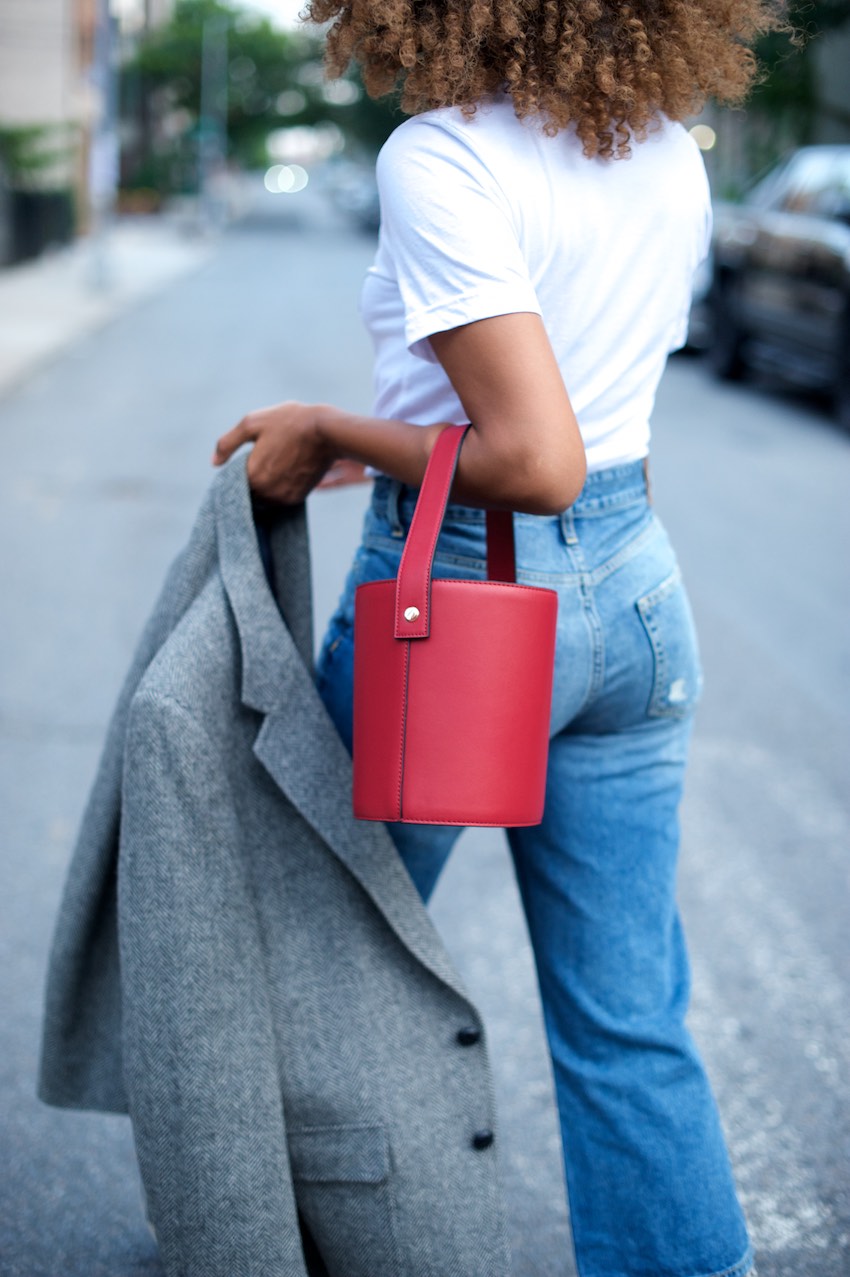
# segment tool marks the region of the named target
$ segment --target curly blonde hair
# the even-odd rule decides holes
[[[309,0],[304,16],[315,23],[331,23],[327,38],[327,64],[331,75],[342,75],[352,60],[359,62],[369,96],[379,97],[401,88],[400,107],[410,115],[442,106],[459,106],[470,116],[482,97],[506,89],[520,118],[538,114],[551,135],[573,124],[587,156],[628,156],[630,138],[643,139],[659,111],[678,121],[697,112],[709,96],[728,103],[740,102],[756,76],[756,62],[749,45],[763,32],[786,29],[781,0],[638,0],[622,4],[598,0]]]

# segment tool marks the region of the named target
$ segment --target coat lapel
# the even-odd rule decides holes
[[[368,893],[398,936],[426,967],[466,999],[467,994],[383,823],[356,821],[352,811],[351,760],[315,688],[311,674],[312,654],[309,550],[304,507],[279,508],[271,535],[279,605],[271,594],[260,556],[245,466],[247,454],[240,454],[219,474],[216,486],[216,531],[220,569],[240,637],[242,657],[242,700],[265,716],[253,752],[279,788]]]

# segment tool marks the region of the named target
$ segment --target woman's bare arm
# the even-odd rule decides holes
[[[564,384],[541,319],[536,314],[524,313],[488,318],[431,336],[431,345],[451,381],[473,426],[462,450],[452,495],[455,501],[540,514],[555,514],[568,507],[579,494],[585,478],[585,452]],[[369,465],[415,488],[420,485],[434,441],[445,423],[424,426],[348,413],[332,406],[285,403],[251,413],[218,441],[213,461],[221,465],[243,442],[255,445],[248,463],[249,483],[258,494],[289,504],[302,500],[338,458]]]

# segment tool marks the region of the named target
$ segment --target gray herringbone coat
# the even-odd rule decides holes
[[[483,1039],[463,1047],[456,1034],[480,1022],[382,824],[355,822],[350,811],[350,760],[312,684],[308,553],[303,509],[280,513],[270,533],[278,608],[263,573],[242,455],[217,475],[185,550],[172,569],[140,645],[114,715],[74,855],[57,925],[48,978],[39,1093],[50,1104],[130,1113],[153,1223],[170,1277],[303,1277],[305,1265],[296,1213],[302,1213],[332,1277],[499,1277],[509,1271],[494,1146],[475,1149],[473,1134],[494,1127],[491,1082]]]

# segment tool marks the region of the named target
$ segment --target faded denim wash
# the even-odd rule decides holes
[[[640,462],[591,474],[574,506],[559,517],[515,515],[518,580],[558,590],[559,615],[545,816],[540,826],[507,831],[514,866],[534,950],[559,1107],[574,1242],[580,1277],[742,1277],[753,1265],[745,1223],[737,1199],[716,1106],[699,1055],[684,1022],[689,996],[689,967],[675,896],[680,802],[692,717],[701,692],[701,672],[691,612],[672,546],[649,501]],[[362,541],[320,654],[316,684],[344,740],[351,747],[354,588],[363,581],[395,576],[417,493],[381,476],[376,482]],[[435,559],[435,577],[485,578],[484,511],[449,504]],[[421,896],[428,898],[460,830],[437,826],[394,824],[389,828]]]

